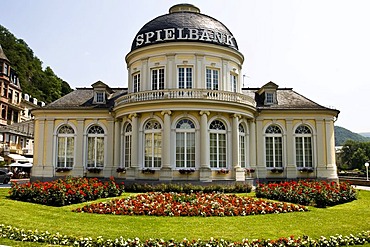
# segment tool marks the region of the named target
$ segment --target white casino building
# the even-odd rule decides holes
[[[277,84],[269,82],[259,88],[242,88],[242,68],[244,57],[239,51],[236,39],[226,26],[212,17],[202,14],[198,8],[189,4],[181,4],[171,7],[168,14],[162,15],[146,23],[133,39],[131,50],[126,56],[128,75],[128,88],[112,88],[100,81],[94,83],[91,88],[79,88],[45,107],[32,111],[35,118],[35,143],[32,179],[49,180],[68,175],[107,178],[111,176],[129,181],[216,182],[229,181],[277,180],[307,178],[337,180],[334,141],[334,123],[340,111],[321,106],[289,88],[279,88]]]

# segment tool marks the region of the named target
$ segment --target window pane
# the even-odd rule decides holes
[[[88,152],[87,163],[87,167],[95,167],[95,138],[93,137],[88,137]]]
[[[57,167],[64,167],[65,165],[65,152],[66,138],[64,137],[58,137],[58,156]]]
[[[305,166],[303,164],[303,147],[302,138],[300,137],[296,137],[296,163],[297,167],[301,167]]]

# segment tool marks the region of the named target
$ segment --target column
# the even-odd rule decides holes
[[[325,125],[326,153],[327,174],[326,177],[327,178],[331,180],[335,180],[338,181],[337,168],[336,170],[335,159],[335,145],[334,128],[334,124],[333,119],[325,119]]]
[[[165,110],[160,113],[164,116],[163,136],[162,141],[163,141],[162,146],[162,167],[160,173],[160,180],[172,180],[172,172],[170,159],[171,149],[171,142],[170,138],[171,132],[171,117],[170,117],[172,112],[169,110]]]
[[[75,161],[74,165],[73,174],[75,176],[84,176],[84,159],[85,155],[84,138],[84,120],[82,117],[81,119],[77,119],[77,132],[75,135],[75,151],[76,149],[75,157]]]
[[[193,88],[205,88],[205,83],[203,83],[204,81],[205,75],[204,58],[205,58],[203,54],[196,54],[196,67],[193,69],[195,70],[194,77],[194,83]]]
[[[121,150],[120,143],[121,145],[121,129],[122,123],[121,119],[116,119],[114,123],[114,130],[115,128],[114,135],[114,167],[116,168],[120,166],[121,165],[120,162],[121,159],[120,154],[122,153]]]
[[[232,117],[232,161],[233,167],[235,170],[235,181],[245,181],[245,172],[243,168],[241,168],[239,158],[239,150],[240,152],[239,145],[239,118],[241,118],[242,117],[238,114],[233,114]]]
[[[238,114],[233,114],[232,117],[232,162],[233,168],[240,168],[239,155],[239,118],[242,117]]]
[[[44,136],[45,120],[43,119],[35,119],[34,143],[34,154],[35,156],[33,162],[34,160],[34,165],[32,169],[32,175],[33,179],[43,181],[42,179],[44,166],[44,160],[43,156],[44,152]]]
[[[256,140],[256,125],[254,120],[252,118],[249,122],[248,120],[249,134],[249,144],[248,142],[249,150],[249,163],[251,168],[255,168],[256,166],[256,145],[257,147]]]
[[[210,114],[210,112],[208,111],[200,111],[201,118],[200,135],[201,136],[200,143],[200,160],[201,162],[200,167],[203,168],[209,168],[208,159],[208,117]]]
[[[171,148],[170,138],[171,132],[171,117],[170,117],[172,113],[170,110],[165,110],[160,113],[164,116],[163,140],[162,160],[162,167],[165,168],[171,168],[170,160]]]
[[[200,181],[207,182],[211,182],[212,180],[212,172],[209,165],[209,157],[208,136],[208,117],[211,113],[208,111],[200,111],[201,118],[200,135],[200,163],[201,161],[199,172],[199,177]]]
[[[44,149],[45,151],[45,163],[44,176],[48,177],[52,177],[55,175],[54,168],[53,152],[54,153],[53,147],[55,146],[53,141],[55,137],[54,134],[54,119],[50,119],[45,122],[47,122],[46,127],[46,140],[45,138],[46,144]]]
[[[112,118],[108,119],[107,120],[107,133],[105,133],[106,142],[105,145],[106,150],[105,151],[105,158],[104,177],[108,177],[112,176],[113,172],[114,160],[114,119]]]
[[[294,148],[294,144],[293,125],[293,120],[291,119],[287,119],[286,122],[286,134],[285,138],[287,147],[286,150],[286,170],[287,178],[296,178],[297,176],[297,171],[294,162],[294,155],[295,157]]]

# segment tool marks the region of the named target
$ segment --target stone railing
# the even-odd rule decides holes
[[[243,94],[225,91],[221,91],[201,89],[174,89],[170,90],[160,90],[146,91],[134,93],[130,93],[121,97],[116,100],[116,106],[123,104],[138,102],[149,101],[161,100],[182,99],[209,100],[221,101],[228,102],[232,102],[241,103],[252,106],[255,106],[255,102],[253,98]]]

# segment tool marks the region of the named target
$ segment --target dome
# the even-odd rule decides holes
[[[200,13],[200,9],[195,6],[190,4],[179,4],[169,8],[169,13],[158,17],[152,20],[143,26],[137,34],[132,44],[131,51],[135,50],[139,48],[155,44],[173,42],[199,42],[210,43],[227,47],[238,50],[237,42],[226,26],[219,21],[209,16]]]

